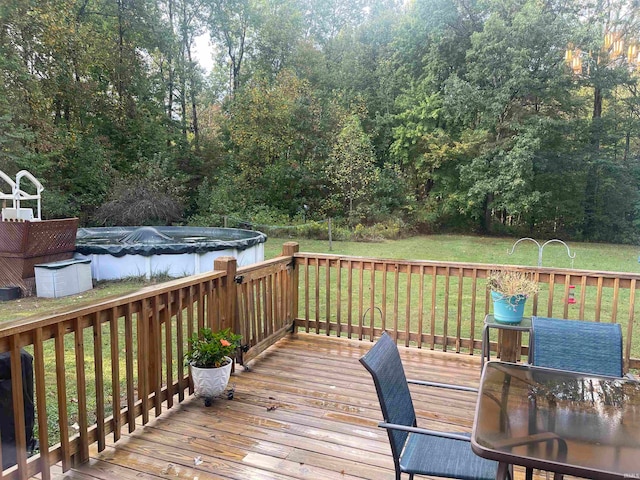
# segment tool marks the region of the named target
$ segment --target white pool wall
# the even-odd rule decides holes
[[[239,267],[263,261],[264,257],[264,243],[259,243],[244,250],[229,249],[199,253],[162,254],[147,256],[128,254],[121,257],[116,257],[106,254],[90,254],[85,256],[91,259],[91,267],[92,277],[97,281],[123,279],[123,278],[144,276],[148,279],[154,276],[165,275],[176,278],[213,271],[214,259],[225,256],[232,256],[236,258]]]

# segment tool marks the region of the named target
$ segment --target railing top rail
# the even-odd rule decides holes
[[[295,258],[319,259],[362,262],[369,263],[405,264],[412,265],[439,266],[457,268],[489,270],[504,269],[525,270],[533,273],[564,275],[598,277],[613,277],[623,279],[633,279],[640,280],[640,274],[631,272],[600,271],[551,267],[542,267],[521,265],[503,264],[491,264],[468,262],[434,261],[435,260],[413,260],[370,257],[317,253],[300,252],[295,254]]]
[[[285,256],[280,256],[272,259],[267,260],[249,265],[238,268],[238,272],[241,272],[245,274],[263,269],[270,266],[285,263],[291,262],[291,257]]]
[[[144,287],[134,292],[113,298],[104,299],[90,305],[72,308],[64,311],[42,316],[32,316],[0,324],[0,339],[39,328],[45,327],[79,317],[91,315],[98,312],[137,302],[153,296],[157,296],[207,281],[215,280],[224,276],[226,272],[218,271],[211,271],[158,284]]]

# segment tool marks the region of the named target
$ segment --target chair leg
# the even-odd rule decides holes
[[[504,463],[505,462],[500,462],[498,466],[498,469],[496,475],[496,480],[507,480],[510,476],[510,464]]]

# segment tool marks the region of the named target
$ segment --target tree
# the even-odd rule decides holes
[[[235,93],[241,85],[241,77],[242,67],[249,41],[252,40],[252,23],[255,13],[253,0],[209,0],[208,6],[209,10],[209,18],[208,23],[212,41],[219,46],[228,58],[229,62],[230,90]]]
[[[371,199],[372,186],[379,176],[379,172],[375,165],[375,158],[370,139],[367,134],[363,131],[359,116],[353,112],[345,118],[325,168],[328,181],[332,184],[332,189],[348,212],[349,219],[354,220],[354,208],[360,203]]]

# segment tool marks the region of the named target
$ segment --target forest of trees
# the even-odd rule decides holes
[[[634,242],[640,241],[640,98],[638,94],[640,24],[638,0],[177,0],[2,0],[0,8],[0,169],[11,176],[25,168],[44,183],[44,218],[78,216],[84,225],[183,223],[217,226],[220,213],[275,224],[331,217],[345,225],[393,224],[417,232],[455,231],[521,235],[595,241]],[[208,33],[212,46],[214,69],[206,74],[196,61],[195,38]]]

